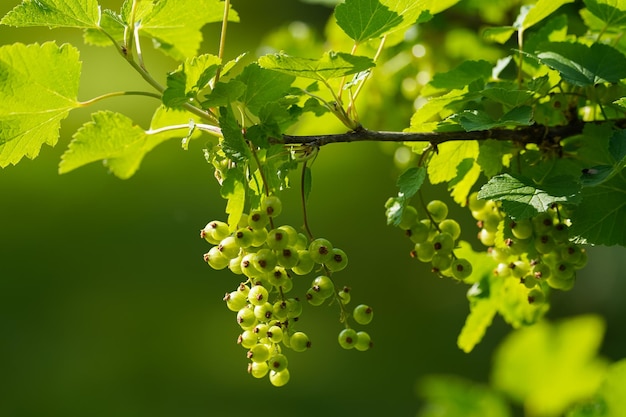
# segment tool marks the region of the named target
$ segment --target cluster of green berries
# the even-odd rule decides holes
[[[465,280],[472,274],[472,264],[466,259],[455,256],[454,251],[461,233],[461,228],[458,222],[453,219],[448,218],[448,207],[442,200],[432,200],[426,206],[426,214],[421,219],[415,206],[408,205],[404,207],[399,226],[414,244],[411,256],[422,262],[431,264],[432,271],[442,276],[450,277],[459,280]]]
[[[225,295],[224,300],[231,311],[236,312],[236,320],[242,331],[238,338],[238,343],[247,350],[248,371],[254,378],[262,378],[269,374],[269,380],[275,386],[284,386],[290,379],[287,358],[284,353],[284,347],[300,353],[312,346],[307,334],[294,328],[302,312],[302,303],[298,297],[289,295],[293,289],[293,275],[306,275],[315,270],[321,272],[312,282],[305,294],[309,304],[316,306],[333,297],[343,306],[350,301],[349,287],[336,290],[331,274],[347,267],[348,259],[343,250],[336,248],[326,239],[320,238],[311,240],[291,226],[285,225],[274,227],[274,220],[282,211],[282,201],[276,196],[268,196],[263,199],[259,208],[247,214],[243,214],[235,231],[231,231],[227,223],[217,220],[209,222],[200,232],[201,237],[214,246],[204,255],[204,260],[215,270],[229,269],[234,274],[244,276],[245,280],[233,291]],[[360,312],[353,315],[355,319],[362,316]]]
[[[489,200],[478,200],[475,193],[469,196],[468,205],[480,229],[477,237],[484,245],[489,247],[489,253],[498,263],[494,273],[501,277],[511,277],[517,279],[529,289],[528,298],[529,303],[543,303],[548,288],[568,290],[573,287],[577,270],[585,266],[587,261],[586,251],[581,246],[570,241],[567,219],[563,218],[559,207],[555,206],[531,219],[512,220],[502,213],[497,203]]]

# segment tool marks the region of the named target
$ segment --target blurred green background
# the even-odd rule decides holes
[[[235,288],[239,280],[227,271],[214,272],[201,259],[208,246],[197,233],[210,220],[224,218],[225,203],[197,142],[185,153],[176,140],[162,145],[146,157],[139,172],[128,181],[117,180],[96,163],[61,177],[56,173],[58,161],[71,136],[95,108],[110,108],[128,114],[145,127],[155,106],[154,100],[133,97],[111,100],[88,109],[75,111],[63,124],[58,147],[44,147],[36,161],[25,160],[0,172],[0,417],[113,416],[130,417],[270,415],[274,416],[365,415],[415,416],[420,405],[414,386],[421,376],[434,373],[452,373],[483,382],[488,381],[491,353],[510,329],[498,318],[482,343],[468,356],[456,348],[456,338],[467,314],[466,287],[436,278],[408,256],[410,246],[399,231],[385,225],[383,204],[395,191],[396,171],[391,158],[375,143],[332,145],[322,150],[313,168],[313,187],[309,209],[314,234],[327,237],[350,255],[350,267],[336,277],[353,288],[353,303],[368,302],[377,313],[368,330],[375,340],[375,349],[364,353],[339,349],[335,338],[340,329],[335,308],[306,308],[300,325],[312,338],[314,346],[308,353],[289,353],[292,382],[278,390],[266,380],[254,380],[246,372],[245,350],[235,344],[239,332],[234,316],[221,301],[224,293]],[[613,361],[626,356],[626,336],[623,331],[626,258],[625,248],[589,248],[589,263],[571,292],[555,294],[550,319],[592,311],[604,315],[608,325],[602,353]],[[83,46],[80,32],[68,30],[0,28],[0,44],[54,40],[79,45],[84,63],[80,100],[106,92],[144,84],[112,50]],[[229,45],[232,57],[247,49],[253,55],[263,34],[295,19],[322,26],[331,9],[290,0],[233,1],[244,23],[231,26]],[[297,191],[286,192],[280,223],[301,224]],[[148,50],[146,59],[164,75],[176,64]],[[204,51],[216,51],[218,26],[206,27]],[[473,235],[472,220],[466,210],[456,207],[453,215],[463,221],[466,235]],[[0,16],[19,2],[12,0],[0,3]],[[427,197],[443,197],[443,188],[428,189]],[[100,1],[105,7],[118,8],[119,1]]]

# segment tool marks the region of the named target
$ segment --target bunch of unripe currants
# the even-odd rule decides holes
[[[305,276],[315,271],[316,276],[304,294],[307,303],[316,307],[330,301],[340,306],[341,318],[345,325],[338,338],[340,345],[347,349],[368,350],[372,344],[368,333],[355,331],[348,324],[347,305],[350,301],[351,296],[349,287],[337,288],[331,275],[346,268],[348,261],[346,253],[324,238],[311,239],[290,225],[275,226],[274,222],[282,210],[281,200],[275,194],[263,198],[259,208],[243,214],[234,232],[225,222],[215,220],[208,223],[201,231],[201,238],[214,245],[204,256],[204,260],[215,270],[229,269],[232,273],[246,277],[235,290],[225,295],[224,299],[228,308],[237,314],[237,321],[242,331],[237,342],[247,350],[248,371],[254,378],[262,378],[269,374],[269,380],[275,386],[284,386],[290,379],[287,358],[284,353],[284,347],[300,353],[312,347],[308,335],[295,329],[302,312],[303,303],[299,297],[291,295],[294,285],[294,276]],[[374,316],[371,307],[359,304],[352,312],[351,317],[359,324],[368,324]]]
[[[509,218],[501,211],[498,203],[490,200],[478,200],[475,192],[469,197],[468,206],[480,229],[478,237],[483,244],[489,247],[489,253],[498,263],[494,273],[500,277],[517,279],[529,289],[528,299],[529,303],[542,303],[545,299],[546,291],[550,288],[565,290],[571,289],[575,283],[576,271],[584,267],[588,261],[585,249],[570,240],[568,221],[562,212],[563,208],[556,205],[532,218],[513,220]]]
[[[443,201],[434,200],[425,205],[425,214],[421,219],[416,208],[410,205],[405,206],[398,226],[402,229],[414,244],[411,256],[422,262],[431,264],[433,272],[439,275],[453,278],[459,280],[464,280],[472,274],[472,265],[467,259],[457,257],[454,251],[461,233],[461,227],[457,221],[448,218],[448,207]]]

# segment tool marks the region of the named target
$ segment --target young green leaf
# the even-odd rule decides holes
[[[596,392],[602,382],[606,369],[606,361],[597,357],[598,351],[604,331],[604,324],[600,318],[593,316],[580,316],[557,324],[539,323],[510,334],[500,346],[496,353],[492,378],[494,387],[507,394],[518,402],[523,404],[529,415],[561,416],[565,410],[575,403],[590,397]]]
[[[35,158],[39,153],[41,147],[44,143],[53,146],[57,143],[61,121],[67,117],[69,111],[79,106],[77,97],[81,68],[78,50],[69,44],[58,46],[52,42],[41,45],[37,44],[27,45],[18,43],[0,47],[0,167],[5,167],[9,164],[16,165],[24,156]]]
[[[34,26],[46,26],[51,28],[62,27],[87,28],[97,28],[100,18],[100,10],[97,0],[24,0],[21,4],[17,6],[0,20],[0,24],[19,27]]]
[[[223,135],[222,147],[225,154],[234,161],[238,162],[242,162],[250,158],[250,151],[245,141],[241,127],[237,121],[230,107],[220,107],[220,118],[219,116],[220,125]]]
[[[538,213],[546,211],[553,203],[578,203],[580,199],[580,191],[581,187],[578,179],[568,176],[556,176],[546,178],[541,185],[524,176],[516,176],[506,173],[491,178],[481,189],[478,195],[478,199],[490,199],[501,202],[506,213],[513,219],[531,218]]]
[[[497,174],[502,170],[505,160],[510,158],[513,147],[510,142],[488,139],[479,143],[479,154],[477,161],[485,175],[490,178]]]
[[[470,353],[474,348],[483,338],[487,329],[492,323],[494,317],[497,312],[497,309],[492,301],[488,298],[481,299],[470,305],[470,312],[467,317],[463,327],[457,339],[457,346],[466,353]]]
[[[134,125],[132,120],[121,114],[109,111],[101,111],[92,114],[92,121],[85,123],[74,135],[68,148],[62,156],[59,166],[59,173],[63,174],[90,163],[102,160],[112,173],[122,179],[130,178],[138,169],[145,154],[164,141],[174,137],[180,137],[184,136],[181,130],[154,132],[156,129],[168,126],[187,123],[191,117],[190,113],[165,109],[161,106],[154,114],[150,131],[146,132],[141,127]]]
[[[237,167],[228,170],[224,179],[220,192],[223,198],[228,200],[227,205],[225,210],[228,215],[228,221],[229,229],[232,231],[236,230],[244,210],[245,200],[245,177],[242,168]]]
[[[426,177],[426,169],[422,166],[418,167],[412,167],[408,169],[400,175],[398,179],[396,184],[399,188],[399,196],[408,199],[412,197],[418,192],[422,185]]]
[[[84,31],[83,38],[85,43],[97,46],[109,46],[112,44],[111,38],[121,43],[124,38],[124,34],[126,25],[122,16],[109,9],[104,9],[101,14],[98,28],[88,28]]]
[[[521,22],[515,22],[519,25],[518,29],[524,31],[538,23],[553,13],[558,9],[565,4],[573,2],[575,0],[538,0],[537,3],[532,6]]]
[[[209,23],[222,21],[224,10],[224,2],[220,0],[205,0],[200,3],[196,0],[161,0],[155,3],[149,2],[142,2],[142,6],[134,21],[139,23],[140,33],[153,38],[159,48],[166,54],[176,59],[181,60],[196,55],[202,40],[201,28]],[[238,16],[234,10],[229,11],[229,20],[238,22]],[[129,23],[128,14],[124,13],[127,25]]]
[[[320,59],[314,59],[291,56],[282,53],[278,54],[262,56],[259,60],[259,65],[264,68],[281,72],[295,76],[323,81],[361,72],[375,65],[373,61],[367,57],[351,55],[351,54],[330,51],[325,53]]]
[[[235,79],[246,86],[245,93],[240,97],[241,102],[253,113],[257,115],[262,107],[267,103],[278,100],[286,96],[289,92],[291,85],[295,79],[293,76],[275,71],[268,70],[260,67],[256,62],[245,67],[242,73]]]
[[[167,87],[163,94],[163,103],[169,107],[177,107],[183,104],[197,99],[197,96],[200,91],[208,86],[209,81],[214,77],[221,63],[221,58],[210,54],[205,54],[188,59],[174,71],[168,74],[167,79]]]
[[[596,43],[589,46],[578,43],[560,42],[554,42],[541,45],[541,51],[536,54],[542,63],[560,72],[563,79],[572,84],[584,87],[606,82],[615,83],[626,77],[626,57],[616,49],[608,45]]]
[[[439,73],[435,74],[428,85],[438,89],[461,89],[478,79],[488,80],[491,76],[493,64],[483,60],[478,61],[465,61],[453,69],[447,72]]]
[[[229,80],[227,83],[221,81],[214,85],[210,93],[205,96],[205,100],[201,103],[204,108],[208,108],[226,106],[236,101],[244,94],[246,87],[242,82],[235,80]]]
[[[457,167],[466,159],[474,159],[478,158],[479,148],[477,141],[465,141],[461,142],[449,142],[443,143],[438,146],[438,154],[434,156],[428,166],[429,181],[433,184],[449,181],[457,177]]]

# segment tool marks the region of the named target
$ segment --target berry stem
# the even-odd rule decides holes
[[[304,228],[310,240],[313,240],[313,235],[308,222],[307,207],[306,197],[305,192],[305,184],[307,168],[307,161],[305,160],[302,165],[301,180],[301,200],[302,204],[303,218]]]

